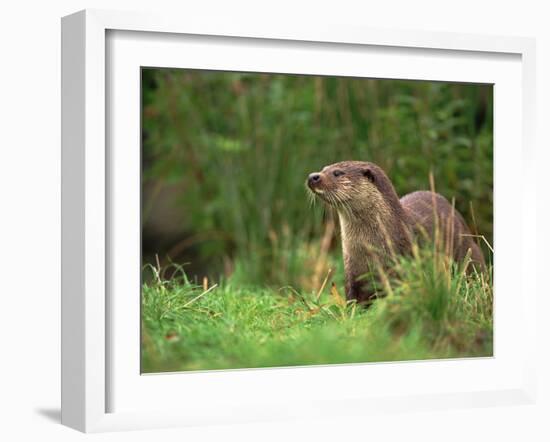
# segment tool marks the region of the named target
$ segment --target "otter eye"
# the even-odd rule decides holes
[[[370,169],[366,169],[362,171],[363,176],[369,179],[369,181],[373,182],[374,184],[375,178],[373,173]]]
[[[345,173],[341,170],[334,170],[333,172],[333,176],[336,177],[343,175]]]

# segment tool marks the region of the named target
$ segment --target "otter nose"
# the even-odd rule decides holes
[[[321,177],[319,173],[313,173],[308,176],[308,183],[311,185],[318,183],[320,181]]]

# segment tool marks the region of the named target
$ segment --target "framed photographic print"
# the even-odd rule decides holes
[[[530,39],[308,26],[297,28],[246,23],[223,24],[103,11],[85,11],[63,18],[62,351],[62,423],[86,431],[197,425],[429,408],[476,406],[531,402],[535,391],[533,343],[536,289],[526,257],[535,245],[533,195],[527,193],[533,156],[534,43]]]

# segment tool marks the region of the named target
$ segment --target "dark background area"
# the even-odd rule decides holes
[[[376,162],[386,171],[400,196],[415,190],[429,189],[429,173],[433,173],[437,191],[454,202],[471,228],[492,243],[493,179],[493,85],[414,81],[161,69],[142,69],[143,180],[142,185],[143,263],[156,263],[156,255],[162,267],[172,262],[182,264],[190,278],[217,280],[227,277],[240,284],[295,285],[305,289],[317,287],[328,268],[339,265],[339,243],[334,219],[319,206],[310,207],[304,185],[306,175],[328,164],[344,160],[362,160]]]

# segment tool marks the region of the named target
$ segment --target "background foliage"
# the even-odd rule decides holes
[[[456,198],[456,206],[473,229],[492,242],[492,192],[493,182],[492,111],[493,93],[490,85],[433,82],[159,69],[142,69],[143,127],[143,261],[155,263],[156,253],[162,266],[170,261],[185,263],[186,272],[200,282],[205,275],[211,280],[229,278],[240,285],[290,285],[306,289],[318,289],[328,268],[340,267],[338,233],[331,218],[321,207],[310,208],[303,183],[308,174],[336,161],[355,159],[376,162],[387,172],[400,195],[429,187],[429,173],[433,171],[437,191],[450,199]]]

